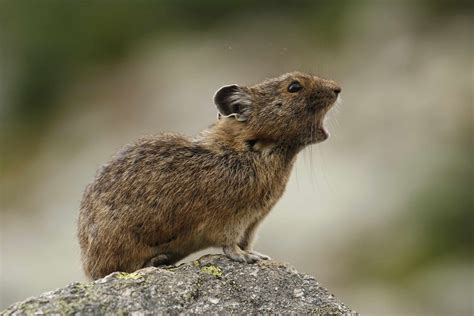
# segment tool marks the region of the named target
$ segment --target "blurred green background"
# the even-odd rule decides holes
[[[193,135],[213,122],[216,115],[211,96],[222,84],[250,84],[293,70],[311,72],[340,82],[343,103],[329,115],[330,140],[301,152],[286,193],[261,227],[256,248],[278,260],[290,262],[299,270],[310,273],[352,308],[366,314],[473,315],[473,142],[472,99],[473,77],[473,8],[469,1],[175,1],[6,1],[0,1],[0,27],[1,261],[0,309],[27,297],[83,279],[76,236],[76,225],[79,203],[85,185],[93,179],[96,169],[123,145],[144,134],[172,131]]]

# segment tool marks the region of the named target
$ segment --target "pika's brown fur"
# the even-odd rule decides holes
[[[78,231],[84,269],[87,276],[95,280],[115,271],[131,272],[146,266],[155,266],[174,263],[194,252],[212,246],[223,247],[224,253],[233,260],[251,263],[267,257],[252,250],[252,242],[255,230],[283,193],[297,153],[306,146],[327,139],[328,135],[323,126],[324,116],[336,100],[340,89],[335,82],[306,74],[294,72],[247,87],[232,85],[223,87],[216,93],[214,100],[220,113],[219,121],[193,139],[175,134],[164,134],[146,137],[120,150],[113,159],[99,170],[94,182],[87,187],[81,205]]]

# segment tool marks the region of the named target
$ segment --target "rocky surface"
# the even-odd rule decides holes
[[[146,268],[133,273],[116,272],[102,279],[88,283],[73,283],[68,286],[13,305],[0,314],[5,315],[55,314],[68,315],[77,313],[82,315],[103,314],[127,314],[140,315],[152,313],[217,313],[221,314],[236,313],[240,314],[271,313],[356,314],[325,289],[311,276],[299,273],[289,265],[273,261],[265,261],[255,264],[245,264],[234,262],[221,255],[208,255],[190,263],[164,269],[158,268]]]

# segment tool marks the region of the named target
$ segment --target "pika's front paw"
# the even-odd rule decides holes
[[[245,251],[241,250],[238,246],[224,246],[223,250],[227,257],[234,261],[250,263],[254,263],[260,260],[265,260],[269,259],[269,257],[252,251],[253,252]]]
[[[240,262],[244,263],[247,262],[247,261],[244,255],[239,253],[226,253],[226,256],[230,259],[234,261]]]
[[[268,256],[264,254],[262,254],[256,251],[250,250],[251,251],[246,251],[249,253],[253,255],[258,257],[259,259],[264,260],[268,260],[272,259]]]

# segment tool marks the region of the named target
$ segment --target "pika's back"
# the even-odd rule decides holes
[[[220,197],[227,188],[223,181],[235,183],[235,191],[239,191],[247,187],[239,183],[245,179],[249,184],[254,172],[246,155],[236,155],[226,150],[217,150],[210,148],[179,135],[166,134],[142,138],[135,143],[126,146],[115,155],[112,160],[100,169],[94,182],[86,190],[96,196],[91,199],[99,198],[111,213],[118,213],[122,219],[129,217],[132,221],[137,215],[135,210],[142,209],[141,217],[145,213],[150,216],[156,216],[172,208],[175,215],[180,205],[180,199],[189,203],[198,203],[202,200],[215,200],[216,196]],[[239,174],[234,174],[235,170],[239,170]],[[232,195],[227,195],[228,200]],[[88,201],[87,197],[84,202]]]
[[[175,247],[173,262],[189,253],[206,247],[223,245],[230,226],[238,227],[242,221],[254,220],[262,214],[254,210],[269,209],[283,191],[289,169],[284,162],[261,161],[251,152],[239,152],[225,146],[209,147],[198,141],[194,141],[175,135],[161,135],[144,139],[125,147],[107,164],[99,171],[95,180],[86,190],[81,206],[79,225],[79,235],[86,273],[93,279],[112,271],[132,271],[143,267],[150,258],[170,247]],[[277,183],[275,176],[282,182],[269,192],[269,188]],[[286,172],[275,172],[275,165],[277,170],[284,168]],[[104,259],[97,258],[104,255]]]

